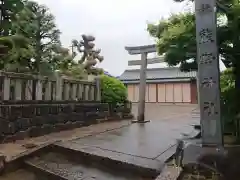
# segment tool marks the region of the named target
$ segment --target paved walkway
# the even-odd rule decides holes
[[[97,124],[86,127],[78,128],[73,130],[58,132],[60,133],[54,133],[47,135],[34,138],[31,138],[23,140],[16,141],[15,143],[0,144],[0,155],[2,154],[6,156],[8,162],[23,155],[28,154],[40,148],[57,141],[65,141],[78,138],[89,136],[96,134],[102,133],[110,130],[117,129],[122,127],[127,126],[131,123],[125,119],[124,121],[112,122]],[[36,147],[30,149],[26,148],[26,145],[32,145],[36,145]]]
[[[160,120],[153,120],[148,123],[142,124],[137,123],[111,131],[96,135],[83,138],[75,139],[70,141],[57,143],[57,145],[66,148],[72,149],[79,152],[88,153],[97,156],[107,157],[114,160],[136,165],[145,168],[149,168],[153,170],[160,171],[167,159],[171,157],[175,151],[176,139],[182,138],[182,133],[189,133],[189,134],[193,131],[193,127],[191,125],[194,121],[189,114],[183,114],[173,115],[163,118]]]

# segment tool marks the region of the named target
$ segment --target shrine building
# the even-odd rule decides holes
[[[146,74],[146,93],[145,99],[146,103],[165,103],[184,104],[182,103],[189,104],[197,104],[197,94],[196,75],[196,71],[188,72],[181,72],[178,67],[169,67],[165,68],[159,68],[147,69]],[[135,103],[139,101],[139,91],[140,73],[140,69],[133,69],[129,70],[126,70],[120,75],[119,79],[126,85],[128,92],[128,99]]]

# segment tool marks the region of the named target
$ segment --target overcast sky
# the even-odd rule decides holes
[[[131,59],[137,59],[138,57],[128,55],[124,48],[125,46],[136,45],[145,45],[154,43],[154,41],[148,34],[146,30],[147,24],[149,22],[156,22],[164,17],[168,17],[171,13],[175,13],[188,10],[190,8],[184,4],[174,3],[173,0],[35,0],[38,2],[47,5],[55,16],[58,27],[62,31],[61,39],[64,46],[70,46],[71,40],[76,39],[80,40],[82,33],[89,34],[96,36],[96,47],[102,49],[102,54],[105,58],[101,66],[112,74],[115,75],[120,75],[127,67],[127,61]]]

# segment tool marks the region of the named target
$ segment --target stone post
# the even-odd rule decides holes
[[[36,100],[42,100],[43,95],[41,94],[43,93],[42,90],[42,83],[41,78],[38,78],[37,82],[36,83]]]
[[[59,101],[63,100],[63,80],[61,76],[57,73],[55,74],[56,84],[56,98],[54,98],[58,101]]]
[[[44,93],[45,98],[44,96],[45,100],[51,100],[52,86],[52,82],[50,81],[49,80],[46,84],[45,95]]]
[[[94,100],[98,101],[101,101],[101,83],[100,85],[101,81],[100,76],[98,76],[95,78],[96,86],[96,99]]]
[[[93,85],[91,85],[91,101],[94,101],[95,100],[94,96],[95,98],[95,86]]]
[[[32,80],[27,80],[26,85],[25,94],[26,100],[32,100]]]
[[[82,97],[83,95],[82,96],[83,89],[83,85],[82,84],[78,84],[78,90],[77,95],[78,93],[78,98],[80,99],[84,98]]]
[[[77,96],[77,84],[74,83],[72,86],[72,95],[71,95],[73,100],[76,100]]]
[[[21,98],[22,92],[22,80],[20,79],[15,79],[15,93],[14,91],[15,95],[15,99],[17,100],[21,100],[22,96]]]
[[[200,118],[202,134],[202,142],[203,146],[208,146],[212,145],[217,146],[223,146],[222,128],[220,108],[220,87],[219,83],[220,79],[219,74],[220,73],[219,66],[219,57],[217,45],[216,32],[216,0],[195,0],[196,24],[197,51],[198,62],[199,94],[200,114]]]
[[[137,118],[138,122],[144,122],[145,120],[145,103],[146,81],[146,77],[147,61],[147,52],[146,54],[145,52],[141,54],[141,59],[142,65],[141,63],[140,77],[139,94],[138,112],[138,116]]]
[[[70,84],[67,82],[65,82],[64,85],[64,100],[69,100],[70,98],[70,93],[69,95],[70,91]]]
[[[89,86],[90,85],[86,84],[84,90],[84,92],[85,100],[87,100],[88,102],[89,98]]]
[[[3,93],[3,100],[9,100],[10,98],[10,86],[11,84],[10,83],[11,81],[9,77],[5,76],[4,78]]]

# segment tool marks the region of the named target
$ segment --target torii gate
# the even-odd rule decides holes
[[[150,122],[145,120],[145,104],[146,78],[146,74],[147,64],[152,64],[159,63],[158,58],[149,59],[148,61],[147,57],[148,53],[152,53],[156,52],[156,45],[154,44],[151,45],[139,46],[129,47],[125,47],[125,48],[128,52],[130,55],[134,55],[141,54],[141,60],[137,60],[129,61],[129,65],[141,65],[140,76],[139,96],[138,113],[137,122],[140,123]]]

